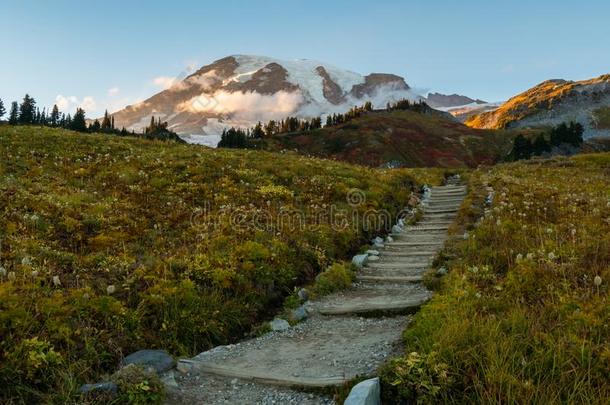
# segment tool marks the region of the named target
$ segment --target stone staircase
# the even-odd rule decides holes
[[[178,368],[183,374],[177,378],[178,387],[170,392],[168,403],[236,404],[241,403],[263,404],[280,403],[310,404],[333,403],[331,399],[322,395],[302,392],[306,389],[343,385],[357,376],[372,376],[387,358],[399,353],[402,332],[408,325],[411,315],[432,295],[421,283],[423,275],[447,239],[447,233],[466,194],[466,186],[454,183],[432,188],[421,219],[416,225],[404,227],[401,232],[392,233],[392,241],[377,249],[379,255],[373,255],[359,272],[353,288],[323,298],[309,305],[310,318],[285,331],[274,332],[234,345],[219,347],[190,359],[179,360]]]

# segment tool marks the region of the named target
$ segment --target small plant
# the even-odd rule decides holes
[[[135,365],[130,364],[117,372],[113,377],[114,382],[118,385],[118,396],[116,404],[143,405],[156,405],[161,404],[165,396],[165,392],[164,385],[154,371],[147,371]]]

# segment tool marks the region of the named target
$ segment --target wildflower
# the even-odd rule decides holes
[[[520,252],[518,255],[517,253],[516,260],[517,262],[521,262],[523,258],[523,256]]]
[[[598,274],[596,277],[595,275],[594,282],[595,286],[599,287],[601,285],[602,281],[601,277]]]
[[[7,272],[5,268],[1,266],[0,267],[0,277],[5,277],[7,274]]]
[[[16,280],[16,276],[15,272],[9,272],[8,274],[8,278],[10,281],[14,281]]]
[[[35,270],[31,272],[32,277],[35,278],[38,276],[39,272]]]
[[[532,260],[534,257],[534,253],[528,253],[526,256],[526,257],[528,260]]]
[[[111,295],[115,293],[116,291],[116,287],[113,285],[109,285],[106,290],[107,292],[107,294]]]
[[[53,284],[57,287],[60,287],[61,285],[61,281],[59,277],[60,276],[53,276],[52,280]]]
[[[31,264],[31,258],[27,256],[23,258],[22,257],[21,264],[24,266],[30,266]]]
[[[550,260],[554,260],[556,258],[556,254],[555,256],[554,252],[550,252],[548,255],[548,259]]]

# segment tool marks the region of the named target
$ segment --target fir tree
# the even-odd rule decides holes
[[[17,102],[15,101],[16,102],[12,102],[11,109],[9,117],[9,124],[14,125],[15,125],[19,123],[19,106]]]
[[[55,104],[53,107],[49,120],[50,125],[54,127],[60,125],[60,114],[58,108],[59,107]]]
[[[107,110],[106,109],[104,116],[104,117],[101,123],[101,130],[104,131],[108,131],[112,130],[112,124]]]
[[[19,108],[19,118],[18,120],[20,124],[31,124],[35,122],[36,118],[36,103],[34,99],[27,94],[26,94]]]
[[[86,120],[85,115],[85,111],[81,108],[77,108],[76,112],[70,123],[70,129],[80,132],[86,132],[87,130]]]
[[[2,100],[1,98],[0,101],[0,119],[4,116],[6,112],[3,101]]]

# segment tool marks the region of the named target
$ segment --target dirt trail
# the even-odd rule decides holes
[[[380,248],[378,260],[371,260],[360,272],[352,289],[324,297],[308,305],[311,316],[296,326],[284,331],[272,332],[260,337],[233,345],[219,347],[190,359],[180,360],[176,379],[178,386],[170,389],[167,404],[333,404],[332,399],[308,392],[308,389],[341,385],[357,376],[373,376],[380,365],[390,357],[400,352],[401,334],[410,322],[410,317],[431,295],[420,282],[434,257],[442,247],[447,237],[447,232],[466,193],[465,186],[450,184],[446,186],[432,188],[422,220],[414,226],[407,226],[400,232],[392,235],[393,241]]]

